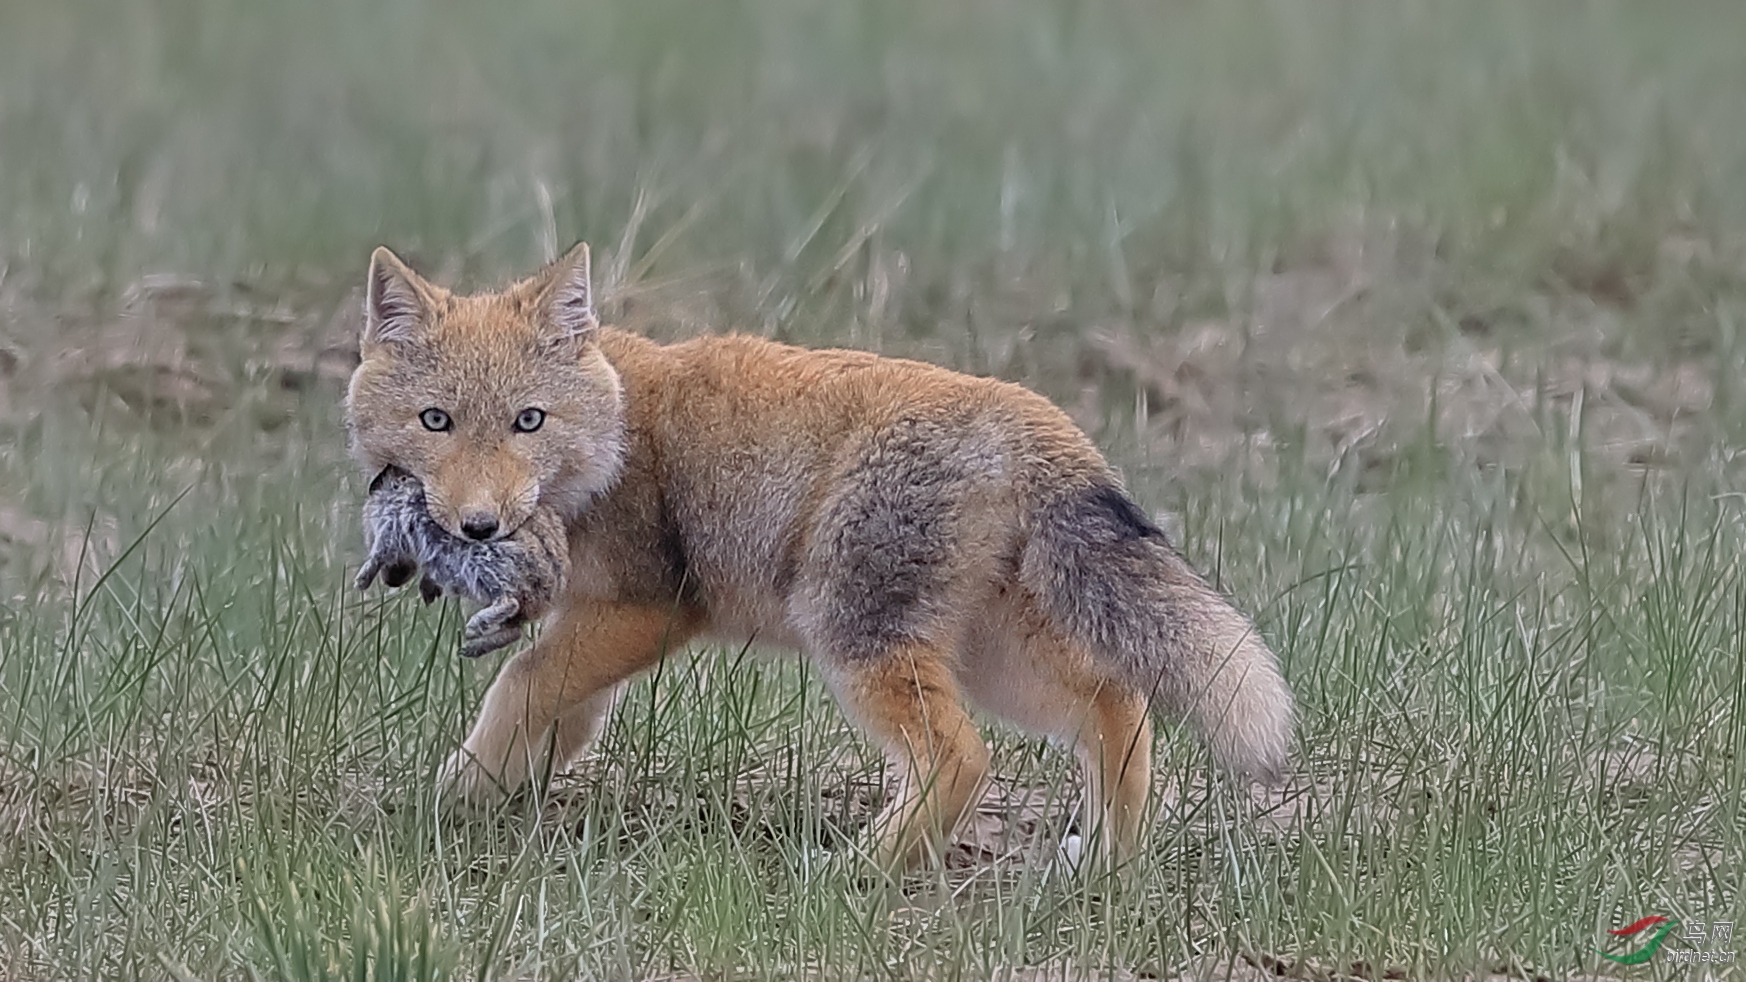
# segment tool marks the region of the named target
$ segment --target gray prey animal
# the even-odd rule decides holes
[[[385,468],[372,482],[362,515],[369,553],[356,579],[359,589],[367,589],[379,575],[389,587],[401,586],[420,573],[420,592],[426,604],[449,592],[483,605],[466,623],[460,654],[471,659],[512,644],[521,637],[523,625],[542,616],[551,606],[569,576],[569,545],[562,518],[547,508],[536,508],[526,522],[507,537],[484,541],[468,541],[451,535],[429,515],[421,482],[399,468]]]

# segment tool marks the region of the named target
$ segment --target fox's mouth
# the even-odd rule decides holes
[[[378,472],[368,485],[368,494],[378,493],[386,481],[393,477],[398,477],[407,473],[394,465],[388,465]]]
[[[519,532],[532,518],[531,512],[512,524],[500,524],[495,532],[484,538],[475,538],[465,533],[458,523],[453,526],[432,516],[432,520],[458,545],[467,547],[484,546],[507,540]]]

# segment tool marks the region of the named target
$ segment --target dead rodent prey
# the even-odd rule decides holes
[[[452,535],[428,514],[423,486],[408,473],[390,466],[373,479],[362,513],[369,553],[356,579],[359,589],[367,589],[379,575],[389,587],[400,587],[419,573],[421,594],[427,603],[446,593],[462,597],[482,605],[466,622],[460,652],[471,659],[507,646],[520,639],[523,626],[543,615],[551,606],[568,573],[568,546],[562,520],[547,509],[537,509],[522,526],[502,537],[475,542]]]

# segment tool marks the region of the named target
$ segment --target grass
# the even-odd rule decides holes
[[[1289,974],[1308,978],[1629,975],[1593,953],[1607,930],[1653,912],[1703,922],[1745,920],[1746,592],[1741,324],[1746,318],[1746,25],[1733,9],[1490,5],[1203,5],[757,0],[728,4],[530,2],[506,13],[460,3],[17,2],[0,10],[0,624],[0,978],[1041,978]],[[880,765],[798,660],[699,648],[629,690],[596,756],[543,799],[469,821],[436,799],[432,773],[460,735],[493,667],[455,658],[456,611],[349,589],[361,543],[337,405],[368,248],[387,241],[452,283],[494,283],[577,239],[593,241],[611,316],[665,338],[728,328],[898,352],[1026,382],[1070,408],[1199,563],[1254,612],[1282,655],[1303,707],[1295,774],[1271,797],[1232,787],[1178,731],[1161,735],[1159,817],[1143,860],[1117,877],[1063,875],[1048,862],[1077,793],[1059,752],[994,729],[999,785],[947,868],[900,884],[869,884],[854,852],[881,785]]]

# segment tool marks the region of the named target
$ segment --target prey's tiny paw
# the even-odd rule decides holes
[[[507,627],[519,628],[521,621],[521,604],[515,597],[502,597],[474,614],[469,620],[464,631],[469,638],[487,635]]]
[[[417,570],[417,566],[412,561],[403,559],[387,562],[377,555],[367,559],[357,575],[355,582],[358,589],[363,590],[369,589],[378,577],[390,588],[397,588],[405,584]]]
[[[483,634],[474,634],[470,625],[460,649],[460,654],[467,658],[477,658],[513,644],[521,639],[522,633],[518,627],[500,627]]]
[[[418,570],[416,564],[407,560],[398,560],[383,567],[381,574],[384,583],[391,588],[397,588],[406,584]]]

